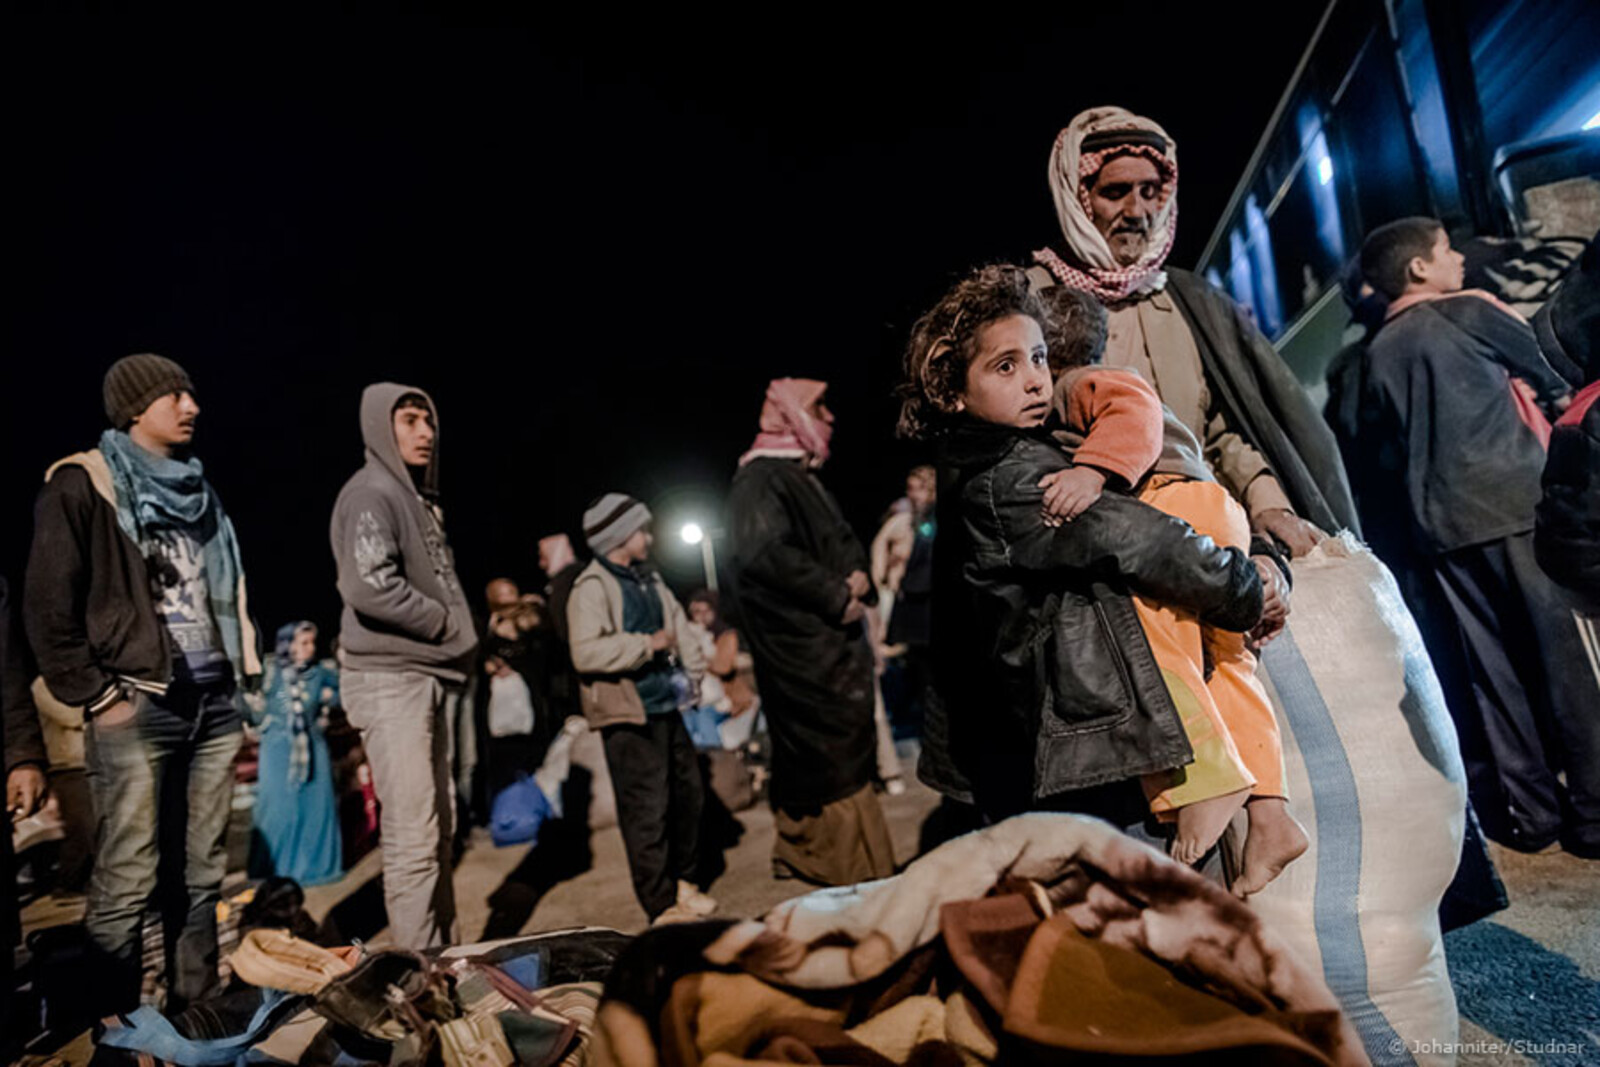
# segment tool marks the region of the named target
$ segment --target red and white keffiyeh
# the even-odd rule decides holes
[[[820,467],[828,459],[832,425],[812,415],[811,409],[827,390],[827,382],[805,379],[784,378],[774,380],[769,384],[760,418],[759,431],[751,447],[739,460],[741,466],[762,455],[804,457],[809,467]]]
[[[1163,288],[1167,277],[1162,268],[1175,240],[1177,211],[1176,194],[1178,171],[1174,142],[1157,123],[1121,108],[1103,107],[1081,111],[1057,137],[1051,156],[1049,178],[1061,228],[1074,262],[1069,262],[1047,247],[1034,253],[1035,261],[1048,269],[1061,285],[1089,292],[1106,304]],[[1133,154],[1152,160],[1161,176],[1162,188],[1148,248],[1138,262],[1127,266],[1120,265],[1094,223],[1084,179],[1096,175],[1111,157]],[[1105,135],[1127,130],[1131,139],[1126,143],[1108,143]],[[1086,138],[1096,145],[1091,151],[1083,151]],[[1165,143],[1164,151],[1149,142],[1156,139]]]

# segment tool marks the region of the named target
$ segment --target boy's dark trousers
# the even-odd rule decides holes
[[[602,728],[603,745],[616,797],[617,814],[636,894],[650,921],[676,904],[678,880],[695,881],[703,800],[701,777],[695,749],[678,711],[648,716],[646,724],[615,724]]]
[[[1462,702],[1469,721],[1457,723],[1474,804],[1489,836],[1521,850],[1538,850],[1560,837],[1570,846],[1600,850],[1600,686],[1572,610],[1536,563],[1530,532],[1437,555],[1435,572],[1459,641],[1469,699]],[[1565,770],[1565,790],[1556,778]]]

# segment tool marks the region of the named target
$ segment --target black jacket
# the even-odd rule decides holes
[[[1600,381],[1579,392],[1568,411],[1554,427],[1542,480],[1544,494],[1536,510],[1534,545],[1539,565],[1552,579],[1574,594],[1577,608],[1586,614],[1600,616]]]
[[[867,552],[820,481],[796,460],[760,457],[738,469],[727,502],[734,597],[742,623],[741,632],[751,651],[773,747],[771,794],[774,804],[789,810],[823,805],[850,795],[872,781],[875,764],[873,656],[861,623],[843,624],[839,621],[850,600],[846,579],[852,570],[868,571]]]
[[[1195,613],[1212,626],[1243,632],[1260,620],[1263,593],[1256,567],[1242,551],[1221,548],[1182,522],[1123,495],[1109,493],[1070,523],[1054,529],[1042,525],[1040,477],[1070,464],[1060,446],[1034,435],[965,422],[941,443],[940,521],[935,560],[934,654],[939,700],[935,700],[918,774],[931,785],[1001,816],[1057,794],[1186,765],[1194,757],[1129,595],[1132,591]]]
[[[1532,530],[1545,452],[1534,432],[1519,418],[1509,378],[1514,375],[1530,383],[1547,403],[1568,388],[1543,359],[1531,328],[1489,301],[1468,293],[1416,304],[1388,320],[1369,344],[1364,375],[1366,403],[1377,421],[1372,429],[1378,465],[1371,477],[1392,479],[1401,489],[1417,544],[1425,552],[1438,554]]]
[[[90,707],[111,694],[121,677],[161,688],[170,680],[172,661],[168,635],[157,614],[142,551],[119,527],[115,506],[94,486],[88,466],[69,464],[57,467],[41,491],[35,505],[34,532],[25,581],[24,614],[28,638],[46,684],[57,699],[70,706]]]

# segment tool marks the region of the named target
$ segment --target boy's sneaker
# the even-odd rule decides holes
[[[692,917],[701,918],[712,915],[718,908],[717,902],[692,884],[684,880],[678,880],[676,909],[685,909]]]

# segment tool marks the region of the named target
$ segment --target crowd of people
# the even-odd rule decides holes
[[[1515,848],[1600,857],[1600,682],[1594,634],[1600,554],[1593,244],[1583,270],[1532,323],[1488,294],[1464,289],[1460,260],[1436,219],[1397,219],[1369,235],[1358,263],[1367,338],[1343,359],[1325,419],[1271,345],[1225,293],[1166,262],[1176,233],[1177,146],[1155,121],[1112,107],[1076,116],[1054,143],[1049,176],[1061,232],[1023,265],[988,265],[963,278],[914,324],[906,350],[898,432],[930,450],[867,549],[822,480],[834,428],[823,381],[775,378],[727,492],[727,596],[698,591],[684,605],[651,563],[652,511],[626,492],[601,493],[581,516],[587,563],[563,533],[539,541],[542,592],[495,578],[478,620],[460,583],[439,504],[438,410],[424,389],[384,382],[366,388],[359,409],[366,458],[334,502],[329,535],[343,607],[335,655],[319,659],[317,627],[290,621],[262,662],[238,535],[194,452],[198,390],[178,362],[147,353],[118,360],[103,380],[108,427],[96,446],[53,464],[39,496],[20,612],[8,597],[4,702],[8,808],[26,816],[44,800],[46,756],[30,686],[80,714],[94,840],[85,919],[103,1011],[139,1002],[143,915],[156,906],[165,930],[168,1011],[203,1000],[217,985],[217,918],[235,759],[248,723],[260,739],[252,871],[319,884],[344,870],[327,722],[341,714],[358,733],[380,804],[384,899],[392,941],[416,949],[459,940],[451,868],[457,818],[532,772],[573,716],[600,735],[635,893],[652,922],[711,915],[701,828],[707,788],[696,750],[747,739],[759,717],[769,737],[774,875],[842,886],[892,875],[897,859],[878,794],[903,788],[893,734],[923,738],[916,774],[977,826],[1033,809],[1095,814],[1205,870],[1229,824],[1245,825],[1237,895],[1259,892],[1308,847],[1285,781],[1282,737],[1256,654],[1291,626],[1294,568],[1332,534],[1362,535],[1399,577],[1457,721],[1476,809],[1490,835]]]

